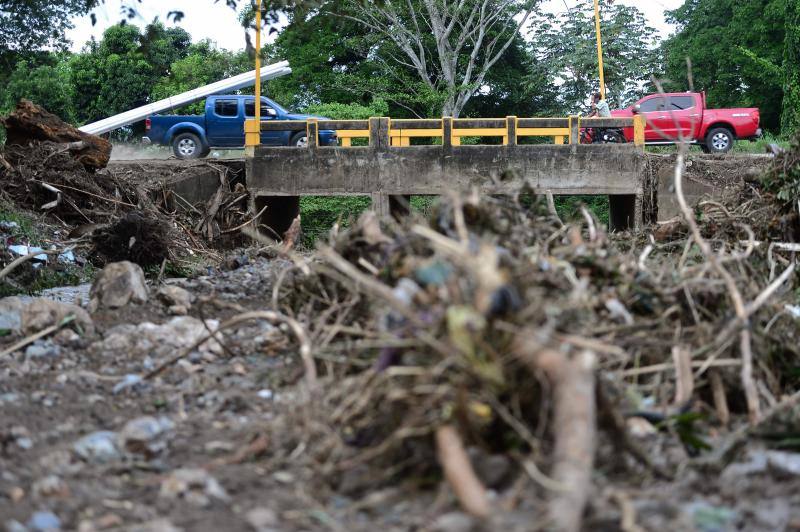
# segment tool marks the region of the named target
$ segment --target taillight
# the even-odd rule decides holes
[[[148,130],[148,132],[151,128],[151,119],[149,118],[147,118],[145,122],[146,130]]]

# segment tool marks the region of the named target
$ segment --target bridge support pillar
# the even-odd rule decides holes
[[[289,228],[294,220],[300,213],[300,196],[257,196],[254,201],[254,212],[259,214],[264,208],[264,212],[259,217],[258,225],[267,227],[267,235],[271,238],[282,239],[285,233]]]
[[[641,202],[636,195],[611,195],[609,198],[609,227],[611,231],[621,231],[637,229],[640,225],[642,216],[641,211]]]
[[[381,192],[376,192],[371,194],[372,208],[378,216],[383,217],[390,215],[397,219],[410,213],[410,195],[392,195]]]

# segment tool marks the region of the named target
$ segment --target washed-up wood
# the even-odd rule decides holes
[[[65,145],[66,150],[81,164],[88,170],[98,170],[106,167],[109,161],[112,149],[111,143],[103,138],[85,133],[79,130],[43,108],[28,100],[22,98],[14,111],[0,121],[7,130],[7,144],[25,146],[33,142],[51,142]]]

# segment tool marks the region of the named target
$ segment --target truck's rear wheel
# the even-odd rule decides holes
[[[705,145],[709,152],[713,154],[726,153],[732,149],[734,142],[734,135],[729,129],[721,127],[710,129],[706,137]]]
[[[194,159],[202,157],[203,155],[204,148],[200,139],[198,136],[192,133],[182,133],[174,137],[172,143],[173,151],[176,157],[180,159]]]

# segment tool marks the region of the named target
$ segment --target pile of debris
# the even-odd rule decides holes
[[[659,242],[651,238],[643,248],[632,249],[630,238],[608,235],[586,209],[582,225],[565,225],[543,199],[532,203],[474,195],[443,200],[428,220],[380,221],[367,212],[351,230],[334,232],[313,258],[293,257],[295,268],[282,276],[272,295],[272,304],[305,330],[300,351],[328,370],[320,384],[314,365],[306,363],[309,394],[305,409],[292,404],[282,421],[269,427],[277,469],[303,456],[313,476],[364,493],[405,478],[427,478],[441,470],[466,512],[489,518],[494,504],[469,459],[472,452],[513,457],[542,500],[549,500],[549,516],[556,529],[577,530],[587,504],[594,465],[615,463],[624,449],[643,472],[667,479],[709,447],[711,434],[749,419],[753,427],[795,404],[799,396],[783,397],[800,383],[787,368],[798,358],[800,306],[796,303],[795,242],[761,240],[769,231],[754,232],[742,223],[755,212],[773,212],[771,198],[754,189],[748,212],[708,203],[699,223],[687,205],[685,231],[674,231]],[[686,463],[664,462],[639,447],[630,437],[631,419],[672,436]],[[714,455],[711,466],[721,469],[730,457]]]
[[[247,211],[248,194],[242,186],[229,182],[223,172],[218,193],[205,205],[175,207],[175,200],[156,183],[149,183],[130,175],[104,170],[109,161],[112,146],[107,140],[81,132],[30,101],[22,100],[14,112],[1,120],[8,133],[7,143],[0,155],[0,199],[22,210],[46,214],[48,219],[68,230],[69,238],[63,245],[82,247],[93,264],[100,267],[110,262],[129,260],[144,266],[159,266],[166,260],[174,261],[188,254],[200,254],[215,260],[220,258],[213,250],[230,230],[254,221]]]

